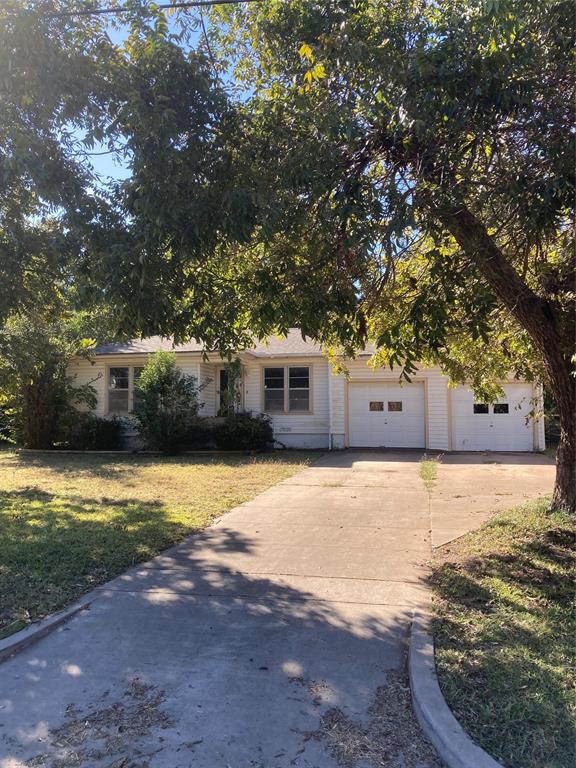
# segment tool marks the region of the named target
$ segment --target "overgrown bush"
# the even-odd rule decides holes
[[[223,424],[215,429],[214,436],[217,448],[221,450],[263,450],[269,447],[273,440],[273,432],[270,418],[261,414],[255,415],[248,413],[230,414]]]
[[[194,378],[186,375],[177,365],[175,352],[157,351],[150,359],[138,378],[136,389],[137,405],[134,412],[138,426],[138,431],[149,447],[167,454],[175,454],[187,448],[196,426],[199,406],[198,389]]]
[[[122,449],[123,429],[123,422],[117,418],[106,419],[87,413],[79,413],[71,423],[65,438],[64,447],[74,450],[118,450]]]
[[[11,441],[11,432],[10,423],[11,423],[10,414],[0,400],[0,443],[6,441]]]
[[[206,450],[212,448],[214,443],[214,430],[207,424],[206,419],[198,418],[191,423],[183,444],[183,449],[191,451],[198,450]]]
[[[48,321],[41,318],[20,316],[8,320],[0,331],[0,397],[8,422],[7,429],[12,440],[28,448],[48,449],[61,442],[76,412],[76,406],[81,405],[93,408],[96,402],[95,390],[88,384],[76,388],[73,378],[67,375],[67,367],[71,358],[77,355],[89,355],[95,341],[81,336],[81,331],[70,318],[66,317]]]

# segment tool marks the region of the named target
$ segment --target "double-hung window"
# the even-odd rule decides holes
[[[264,411],[268,413],[301,413],[310,411],[310,368],[306,366],[278,366],[278,367],[264,367]]]
[[[133,411],[137,403],[137,392],[135,385],[143,369],[143,366],[115,366],[108,369],[107,385],[108,389],[108,414],[125,415]]]

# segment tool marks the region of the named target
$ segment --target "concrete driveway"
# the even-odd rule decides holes
[[[331,455],[227,514],[218,524],[100,589],[89,610],[0,666],[0,768],[31,766],[95,768],[333,768],[341,765],[422,767],[440,765],[413,721],[404,675],[405,643],[413,609],[426,603],[425,576],[433,537],[436,545],[481,523],[490,511],[551,490],[553,466],[541,456],[445,456],[431,496],[419,478],[420,453],[345,453]]]

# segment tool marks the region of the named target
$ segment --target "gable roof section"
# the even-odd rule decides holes
[[[204,345],[200,342],[193,340],[176,346],[171,337],[152,336],[144,339],[135,339],[124,342],[116,342],[102,345],[95,349],[95,355],[112,355],[149,354],[160,350],[171,351],[177,353],[204,352]],[[258,358],[286,356],[321,356],[323,353],[320,345],[307,338],[303,339],[299,329],[290,329],[286,337],[274,336],[263,342],[257,342],[253,348],[243,350],[248,354]]]

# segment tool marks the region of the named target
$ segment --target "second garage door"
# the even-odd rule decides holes
[[[531,417],[533,391],[530,384],[515,383],[503,386],[504,397],[495,404],[484,403],[476,401],[472,392],[464,386],[455,388],[452,393],[453,449],[457,451],[465,450],[474,451],[532,451],[534,447],[534,426]]]
[[[403,386],[396,383],[351,383],[349,389],[349,444],[353,447],[425,448],[425,408],[424,385],[421,381]]]

